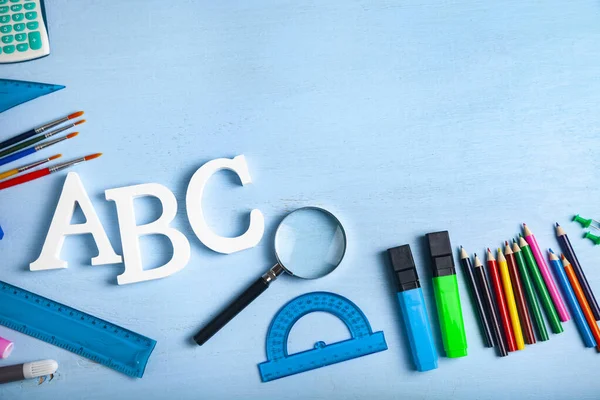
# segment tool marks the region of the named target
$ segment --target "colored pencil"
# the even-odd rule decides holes
[[[461,245],[460,252],[460,259],[464,274],[467,276],[468,286],[470,286],[470,291],[472,302],[475,303],[480,323],[480,327],[483,333],[485,347],[494,347],[494,342],[492,329],[487,316],[481,294],[476,282],[471,260],[464,248]]]
[[[25,171],[36,167],[44,164],[48,162],[61,157],[63,155],[59,154],[33,163],[17,168],[1,173],[0,174],[0,180],[2,180],[10,177]]]
[[[570,309],[575,323],[579,331],[585,346],[586,347],[596,347],[596,342],[589,327],[586,322],[583,314],[567,276],[563,264],[550,248],[549,250],[548,256],[549,258],[549,262],[555,274],[557,282],[563,293],[566,302]]]
[[[515,340],[517,350],[523,350],[525,347],[520,321],[515,300],[507,262],[501,249],[497,248],[498,259],[497,264],[499,269],[504,291],[506,303],[510,318]]]
[[[533,279],[539,297],[551,327],[552,332],[556,334],[563,332],[563,328],[556,310],[547,289],[535,259],[528,244],[523,237],[519,237],[519,244],[523,256],[529,269],[529,271]]]
[[[535,337],[532,324],[527,306],[519,272],[515,258],[508,241],[506,241],[504,254],[506,258],[507,263],[518,312],[525,342],[527,344],[532,344],[536,343]]]
[[[597,344],[596,349],[600,352],[600,332],[592,311],[581,286],[575,274],[572,266],[563,254],[561,258],[564,266],[565,272],[571,284],[572,288],[591,331]]]
[[[0,157],[4,157],[17,151],[24,149],[37,143],[45,139],[56,135],[64,131],[72,128],[85,122],[87,120],[83,119],[64,126],[57,129],[44,134],[22,142],[4,150],[0,151]]]
[[[483,265],[476,254],[474,256],[474,272],[479,284],[487,313],[492,324],[496,347],[500,356],[504,357],[508,355],[505,338],[503,336],[501,325],[502,323],[500,317],[496,311],[492,295],[492,290],[484,270]]]
[[[45,148],[61,142],[65,140],[73,138],[77,136],[79,132],[75,132],[65,136],[42,143],[36,146],[32,147],[22,150],[0,159],[0,166],[4,165],[22,158],[32,154]]]
[[[590,286],[584,272],[567,235],[563,228],[556,222],[556,231],[557,239],[563,252],[570,263],[571,264],[580,283],[586,298],[597,322],[600,321],[600,307]]]
[[[42,133],[55,126],[59,125],[72,119],[74,119],[84,114],[84,111],[79,111],[62,118],[60,118],[51,122],[30,130],[14,137],[6,140],[0,143],[0,149],[6,148],[29,138],[37,134]]]
[[[487,263],[496,299],[496,304],[500,315],[504,333],[506,340],[509,353],[510,352],[516,351],[517,347],[515,338],[503,289],[497,263],[489,248],[487,250]]]
[[[103,153],[95,153],[97,154],[90,155],[73,160],[50,167],[41,169],[10,179],[0,182],[0,191],[14,186],[32,181],[81,163],[87,161],[100,157]]]
[[[563,322],[569,321],[570,317],[548,266],[545,258],[538,245],[536,238],[526,224],[523,224],[524,236],[531,249],[551,297],[559,316],[560,320]]]
[[[526,262],[522,254],[520,247],[513,241],[512,248],[514,257],[518,267],[529,305],[530,309],[537,332],[539,341],[545,341],[549,340],[549,336],[547,330],[535,292],[531,277],[527,269]]]

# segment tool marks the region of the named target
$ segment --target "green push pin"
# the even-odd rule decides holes
[[[578,214],[573,217],[573,221],[578,222],[583,228],[587,228],[591,226],[592,228],[596,229],[600,229],[600,222],[597,221],[592,219],[586,219],[582,217],[581,218]]]
[[[600,236],[598,236],[594,235],[589,232],[585,232],[584,237],[589,239],[596,245],[600,245]]]

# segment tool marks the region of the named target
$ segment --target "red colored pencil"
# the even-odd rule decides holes
[[[535,344],[536,341],[530,316],[528,311],[524,293],[515,257],[509,245],[508,240],[505,243],[505,254],[508,266],[517,307],[524,336],[525,342],[527,344]]]
[[[496,299],[496,304],[500,314],[509,352],[513,352],[517,350],[516,341],[510,319],[507,305],[502,285],[497,263],[489,248],[487,250],[487,263]]]
[[[80,163],[94,159],[100,157],[103,153],[97,153],[92,155],[87,156],[67,162],[55,165],[51,167],[45,168],[10,179],[0,182],[0,190],[6,189],[14,186],[32,181],[62,170]]]

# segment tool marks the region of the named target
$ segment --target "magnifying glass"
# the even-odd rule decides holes
[[[303,279],[316,279],[329,274],[339,266],[345,254],[347,241],[345,232],[339,220],[331,213],[321,208],[315,207],[305,207],[296,210],[287,215],[280,223],[276,231],[274,245],[277,263],[194,336],[194,340],[198,345],[202,345],[207,341],[240,312],[265,291],[274,280],[284,272]]]

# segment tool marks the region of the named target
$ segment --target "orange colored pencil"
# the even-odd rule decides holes
[[[597,343],[596,349],[600,352],[600,329],[597,324],[595,318],[581,286],[576,276],[572,266],[565,256],[561,254],[561,257],[566,274],[570,282],[576,297],[581,307],[586,320]]]

